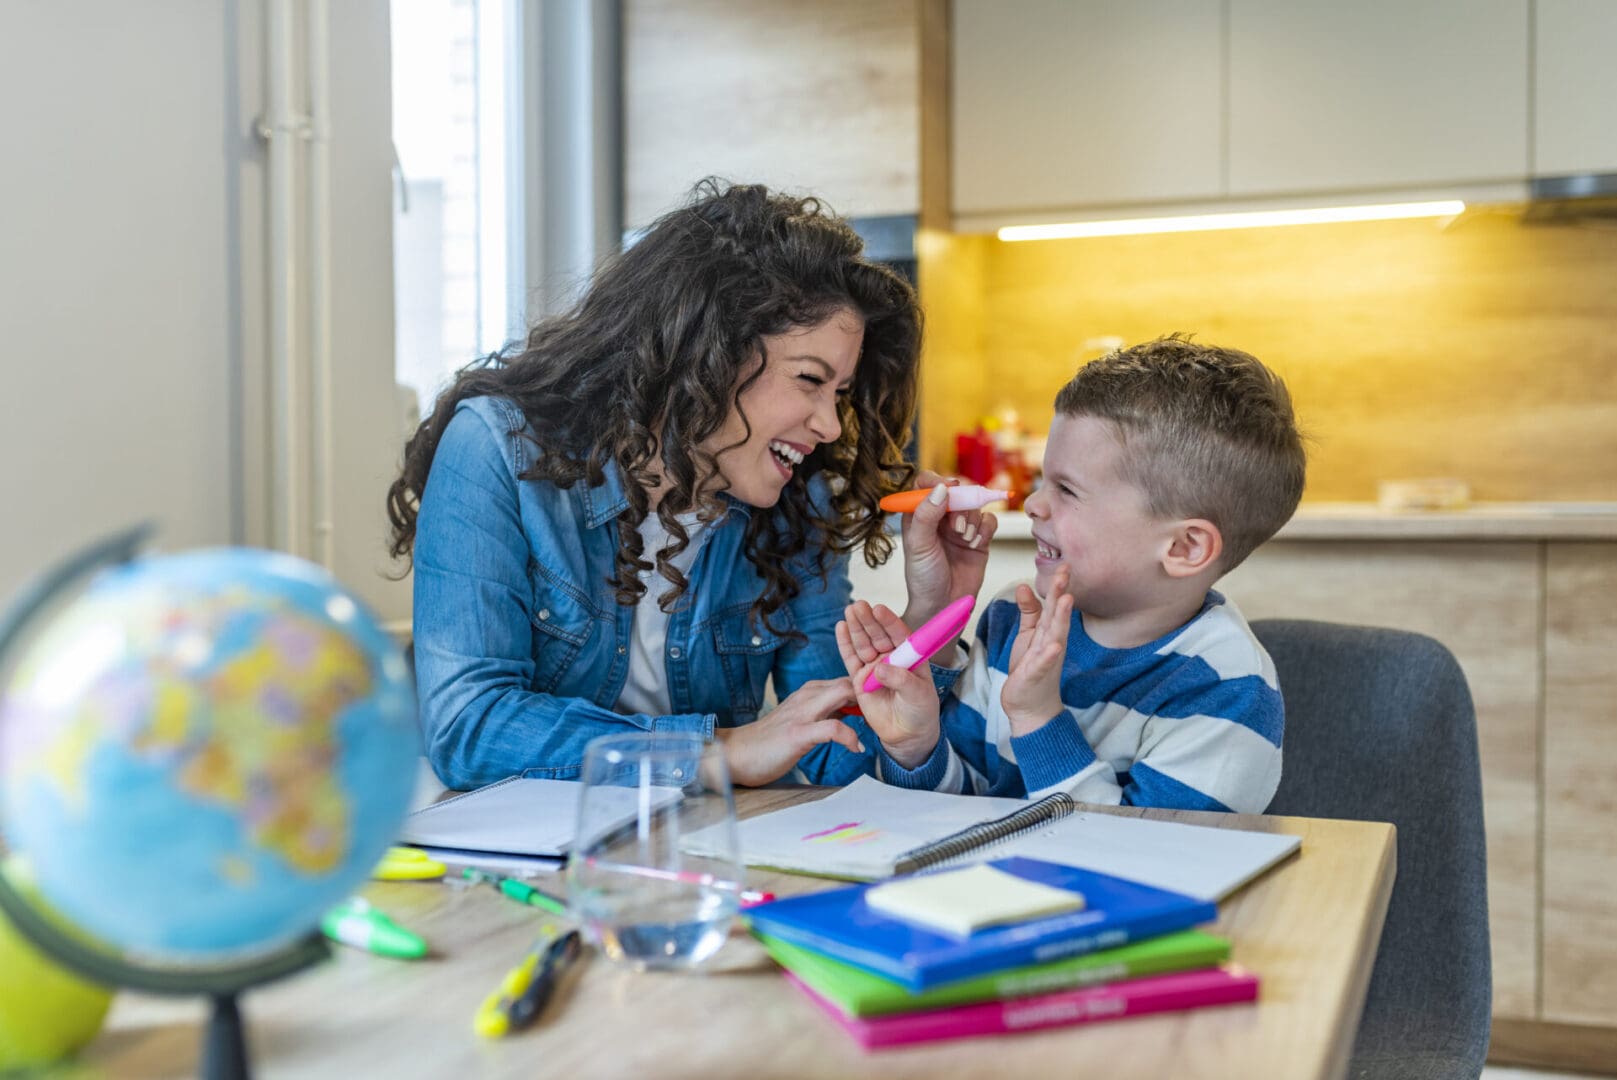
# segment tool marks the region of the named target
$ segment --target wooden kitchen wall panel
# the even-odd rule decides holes
[[[1546,569],[1546,630],[1544,774],[1544,903],[1543,1018],[1552,1021],[1617,1026],[1617,780],[1613,774],[1617,756],[1617,543],[1550,543]]]
[[[1248,618],[1289,617],[1388,627],[1424,633],[1441,641],[1454,653],[1468,680],[1476,708],[1484,790],[1495,1015],[1525,1018],[1536,1016],[1538,907],[1538,733],[1541,569],[1538,543],[1270,542],[1224,579],[1219,588],[1234,600]]]
[[[924,316],[918,416],[921,466],[947,474],[956,471],[955,434],[972,431],[993,395],[989,369],[983,364],[983,257],[989,241],[986,237],[952,234],[924,228],[917,234],[917,269],[919,294]]]
[[[678,203],[696,180],[711,175],[820,195],[838,212],[851,216],[914,214],[920,209],[920,32],[916,0],[821,0],[813,5],[786,0],[627,0],[623,6],[625,223],[638,228]]]
[[[979,411],[1009,404],[1039,432],[1049,424],[1055,392],[1106,337],[1137,343],[1175,330],[1249,351],[1276,369],[1289,384],[1301,425],[1311,437],[1307,500],[1375,500],[1379,479],[1457,476],[1479,501],[1617,501],[1617,356],[1612,345],[1617,313],[1617,231],[1611,218],[1530,224],[1520,209],[1482,207],[1453,222],[1401,221],[1019,243],[987,241],[982,347],[993,384]]]

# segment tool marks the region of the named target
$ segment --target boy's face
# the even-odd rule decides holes
[[[1119,477],[1117,467],[1124,453],[1111,422],[1093,417],[1057,415],[1052,423],[1044,457],[1044,482],[1024,503],[1037,545],[1035,590],[1046,599],[1058,567],[1067,566],[1071,578],[1067,590],[1079,611],[1109,619],[1156,604],[1168,582],[1161,562],[1173,541],[1173,523],[1153,518],[1147,511],[1145,494]]]

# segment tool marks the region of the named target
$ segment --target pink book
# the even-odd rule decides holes
[[[984,1035],[1008,1033],[1238,1002],[1257,1000],[1259,978],[1237,965],[1227,964],[1219,967],[1155,976],[1019,999],[868,1018],[849,1017],[788,972],[782,973],[866,1049]]]

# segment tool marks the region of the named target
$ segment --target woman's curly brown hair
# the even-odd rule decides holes
[[[862,546],[869,565],[880,565],[893,550],[876,503],[882,494],[908,484],[914,469],[901,456],[915,407],[920,315],[913,290],[899,275],[864,258],[858,234],[813,198],[790,198],[754,185],[727,186],[708,179],[697,185],[691,203],[658,219],[634,246],[602,265],[576,309],[534,326],[520,352],[512,345],[463,369],[406,445],[403,468],[387,494],[392,556],[410,558],[434,452],[460,401],[485,394],[508,398],[524,413],[540,453],[522,477],[568,487],[576,482],[601,485],[608,462],[619,468],[630,507],[618,518],[618,550],[612,584],[619,604],[634,605],[646,591],[638,572],[649,568],[639,530],[659,470],[671,483],[655,511],[672,542],[656,556],[656,569],[675,586],[660,602],[669,611],[688,583],[668,562],[690,542],[676,515],[694,510],[707,520],[722,513],[716,456],[698,447],[722,427],[741,394],[762,372],[763,337],[818,323],[842,308],[853,309],[866,322],[862,350],[851,387],[838,406],[843,435],[834,443],[821,445],[798,467],[773,511],[750,516],[743,550],[767,585],[752,611],[766,621],[801,590],[787,563],[808,551],[816,574],[827,574],[831,558]],[[811,503],[807,482],[819,473],[829,481],[829,506]]]

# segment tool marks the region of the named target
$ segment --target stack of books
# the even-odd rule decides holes
[[[753,931],[797,988],[867,1049],[936,1040],[1019,1031],[1256,1000],[1258,977],[1231,963],[1228,940],[1193,928],[1216,918],[1214,902],[1077,867],[1015,856],[969,868],[908,877],[881,886],[854,885],[759,905],[746,912]]]

